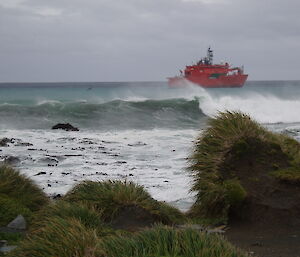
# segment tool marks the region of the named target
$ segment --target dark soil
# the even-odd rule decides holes
[[[229,240],[236,245],[261,257],[284,257],[291,256],[295,257],[300,256],[300,186],[296,184],[288,184],[274,177],[271,172],[277,169],[286,168],[290,166],[288,156],[281,149],[279,145],[266,143],[258,140],[253,139],[243,144],[233,148],[228,154],[224,163],[222,174],[225,178],[238,178],[241,184],[247,192],[247,198],[243,205],[230,211],[229,220],[230,229],[226,233]]]
[[[231,227],[226,233],[226,237],[230,242],[239,247],[256,256],[263,257],[300,257],[300,231],[299,227],[284,227],[280,224],[274,224],[270,223],[265,226],[260,226],[240,224],[241,225],[236,224]]]
[[[130,205],[128,206],[124,206],[117,216],[113,221],[111,225],[114,229],[119,229],[131,231],[136,231],[146,227],[151,227],[155,222],[155,220],[151,214],[146,210],[138,206],[134,205]]]

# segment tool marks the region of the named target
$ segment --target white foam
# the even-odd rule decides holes
[[[139,96],[127,96],[122,98],[118,97],[113,99],[114,100],[131,101],[129,102],[142,102],[147,100],[150,99],[145,97]]]
[[[45,99],[41,100],[38,100],[37,103],[38,106],[41,105],[47,104],[54,105],[63,103],[57,100]]]
[[[257,121],[261,123],[280,123],[278,122],[289,123],[300,122],[300,116],[298,112],[300,108],[300,100],[279,99],[278,97],[272,96],[267,96],[261,95],[254,93],[249,94],[237,95],[214,96],[210,95],[207,91],[202,91],[200,97],[201,97],[199,105],[204,114],[211,117],[216,115],[220,111],[240,111],[248,114]]]
[[[3,149],[1,156],[17,156],[22,160],[18,167],[20,171],[34,180],[49,194],[65,194],[74,184],[84,180],[106,180],[110,179],[127,180],[133,181],[143,186],[155,199],[174,203],[181,208],[181,202],[188,203],[193,202],[193,196],[189,192],[191,185],[191,178],[186,170],[186,159],[192,146],[192,142],[198,131],[192,130],[169,130],[158,129],[154,130],[135,130],[108,132],[85,130],[78,132],[72,132],[45,130],[12,130],[0,131],[2,137],[15,138],[34,144],[28,147],[12,145]],[[46,174],[36,175],[40,172],[46,172]],[[58,159],[57,166],[50,166],[56,163]],[[186,209],[186,203],[181,210]]]

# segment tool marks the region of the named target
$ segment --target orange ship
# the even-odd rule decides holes
[[[174,87],[185,85],[189,81],[203,87],[208,88],[238,87],[242,87],[247,79],[248,75],[244,74],[243,67],[237,67],[231,68],[229,63],[213,64],[213,52],[209,47],[207,51],[207,56],[201,59],[196,65],[186,66],[184,72],[180,71],[182,75],[168,78],[168,82],[169,86]]]

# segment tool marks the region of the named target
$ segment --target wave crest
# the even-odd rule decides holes
[[[10,105],[0,106],[0,116],[6,126],[17,128],[36,129],[47,129],[59,122],[67,122],[72,123],[82,128],[109,129],[127,129],[131,128],[142,129],[151,129],[156,127],[179,128],[188,128],[199,127],[199,124],[205,116],[199,108],[199,101],[196,99],[192,100],[180,99],[169,99],[165,100],[156,100],[134,101],[115,100],[108,102],[99,104],[80,101],[65,103],[57,101],[46,100],[33,105]]]

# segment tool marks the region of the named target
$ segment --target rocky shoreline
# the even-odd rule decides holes
[[[15,181],[9,189],[0,180],[0,201],[8,206],[10,221],[21,213],[29,223],[29,229],[24,232],[28,235],[22,240],[24,231],[9,231],[10,227],[0,223],[0,240],[6,240],[5,235],[20,234],[21,239],[16,241],[19,246],[15,249],[5,248],[11,246],[10,242],[2,241],[2,248],[13,250],[8,256],[35,256],[31,250],[48,243],[45,235],[61,236],[57,231],[69,231],[69,235],[77,239],[78,233],[67,229],[74,227],[88,238],[90,242],[80,242],[83,249],[92,249],[92,256],[115,256],[112,242],[106,239],[108,235],[113,237],[120,248],[124,247],[124,253],[130,249],[127,236],[130,232],[136,243],[147,239],[151,233],[164,237],[168,233],[173,235],[175,241],[188,233],[208,243],[207,252],[221,244],[225,251],[236,256],[281,257],[296,257],[300,255],[300,144],[288,136],[271,133],[244,114],[226,112],[210,120],[208,129],[201,133],[194,146],[194,152],[189,158],[189,170],[193,176],[194,184],[192,188],[197,194],[193,206],[185,213],[160,201],[155,200],[140,186],[132,182],[112,181],[96,182],[87,180],[76,185],[64,195],[56,194],[50,199],[31,181],[13,169],[6,166],[0,167],[0,178],[3,171],[2,180],[14,178],[12,181],[24,179],[34,193],[24,191],[18,195],[27,194],[29,200],[35,194],[39,195],[31,203],[12,193],[12,188],[15,188]],[[1,148],[13,145],[32,147],[32,144],[13,138],[2,138],[0,142]],[[20,160],[15,156],[2,156],[4,165],[16,165]],[[184,256],[189,256],[183,244],[176,250]],[[50,165],[57,165],[58,159],[50,156],[48,160]],[[79,256],[87,256],[68,246],[70,255],[73,250]],[[232,243],[244,250],[237,249],[223,239],[223,236]],[[47,172],[39,172],[34,176],[45,176]],[[59,253],[58,246],[54,239],[53,246]],[[103,237],[100,250],[97,241]],[[0,216],[5,217],[5,210],[0,210]],[[38,208],[34,201],[44,203]],[[145,247],[155,256],[154,249]],[[164,227],[153,225],[157,223],[161,223]],[[185,245],[192,244],[188,240]],[[38,225],[43,229],[36,229]]]

